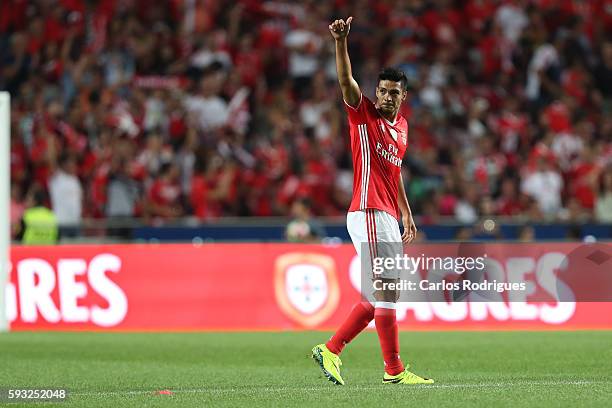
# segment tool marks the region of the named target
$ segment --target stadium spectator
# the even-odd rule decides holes
[[[113,160],[108,178],[107,195],[108,195],[107,204],[105,210],[105,215],[111,219],[124,219],[136,216],[139,203],[140,194],[137,182],[130,176],[129,163],[119,158]]]
[[[595,160],[595,154],[591,146],[587,146],[582,149],[580,156],[575,161],[571,169],[567,172],[567,176],[569,183],[567,190],[571,199],[576,199],[576,204],[592,213],[597,192],[597,186],[601,169]]]
[[[193,95],[188,96],[184,102],[191,124],[195,126],[200,130],[204,132],[210,132],[226,125],[229,118],[229,107],[226,101],[220,95],[224,73],[218,70],[206,74],[200,81],[198,91]]]
[[[287,225],[285,234],[288,241],[293,242],[300,242],[309,243],[318,242],[325,237],[325,230],[319,222],[312,218],[311,207],[311,202],[307,199],[299,199],[294,202],[292,206],[291,211],[293,218]]]
[[[570,241],[578,242],[582,240],[582,234],[581,229],[579,225],[573,224],[575,225],[572,225],[568,228],[566,233],[565,240]]]
[[[164,163],[159,170],[159,174],[154,180],[148,191],[146,201],[146,213],[155,219],[174,219],[184,214],[181,199],[181,190],[178,178],[178,167],[172,163]]]
[[[139,212],[142,208],[141,193],[138,184],[130,174],[130,166],[128,162],[120,158],[114,158],[111,165],[108,176],[108,183],[106,189],[107,201],[105,211],[105,215],[108,219],[109,230],[107,235],[129,239],[131,236],[131,231],[129,223]]]
[[[317,29],[317,23],[312,15],[309,14],[301,20],[296,21],[296,27],[288,31],[284,44],[289,50],[289,73],[294,83],[294,90],[300,97],[304,97],[311,83],[312,78],[320,65],[320,61],[319,54],[323,46],[323,40]]]
[[[612,40],[608,39],[601,45],[600,58],[594,71],[595,89],[594,89],[596,100],[602,104],[604,111],[609,115],[612,110]]]
[[[496,24],[500,26],[502,34],[510,43],[515,44],[518,42],[521,37],[522,32],[527,26],[529,22],[526,12],[526,2],[522,0],[513,0],[503,2],[496,11],[494,19]]]
[[[13,95],[17,94],[22,84],[28,80],[33,63],[32,57],[27,51],[27,34],[20,32],[16,32],[9,38],[10,46],[9,51],[5,53],[2,59],[2,79],[1,83],[3,88]]]
[[[454,240],[461,242],[469,241],[473,239],[474,236],[474,232],[472,227],[462,226],[463,227],[459,227],[455,233]]]
[[[609,167],[602,173],[597,195],[595,206],[595,217],[597,221],[605,223],[612,223],[612,167]]]
[[[535,240],[535,232],[534,228],[530,225],[525,225],[520,228],[520,229],[518,233],[518,241],[522,243],[527,243],[534,242]]]
[[[454,216],[458,201],[456,182],[455,178],[452,174],[447,174],[444,179],[444,183],[442,192],[437,198],[438,207],[437,212],[444,216]]]
[[[540,210],[546,218],[553,219],[561,208],[561,196],[563,185],[563,180],[561,176],[553,167],[547,159],[541,158],[537,162],[537,169],[533,172],[524,178],[521,187],[521,191],[536,200]]]
[[[465,185],[460,190],[460,197],[454,209],[455,217],[458,222],[465,224],[472,224],[476,222],[478,218],[479,192],[478,186],[470,183]]]
[[[531,27],[533,40],[536,45],[534,53],[528,65],[527,82],[525,92],[529,101],[533,103],[535,107],[540,108],[551,102],[555,97],[559,95],[559,85],[561,65],[559,49],[560,38],[555,38],[550,42],[545,38],[549,35],[542,23],[538,22],[536,26]]]
[[[20,229],[20,222],[22,218],[23,214],[25,210],[25,204],[22,198],[22,193],[20,185],[16,183],[11,183],[10,194],[10,218],[11,238],[15,238]]]
[[[516,181],[515,179],[510,177],[502,179],[501,185],[500,194],[495,203],[496,211],[496,215],[507,216],[515,216],[521,214],[524,210],[524,202],[521,201]]]
[[[44,191],[37,186],[34,186],[26,199],[26,205],[28,208],[24,211],[17,237],[24,245],[49,245],[57,243],[59,236],[58,221],[56,215],[47,207],[47,197]]]
[[[82,218],[83,198],[83,189],[80,181],[77,175],[78,169],[75,156],[68,155],[60,158],[59,166],[51,176],[49,180],[49,191],[51,202],[51,206],[56,217],[60,228],[60,235],[63,237],[74,237],[78,235]]]

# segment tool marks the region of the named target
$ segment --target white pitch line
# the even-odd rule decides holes
[[[410,388],[422,390],[433,388],[509,388],[519,386],[541,386],[574,385],[580,386],[587,385],[608,383],[605,381],[546,381],[524,382],[490,383],[441,384],[433,384],[429,385],[425,384]],[[252,393],[254,390],[259,391],[274,392],[293,391],[320,391],[322,387],[266,387],[262,388],[250,387],[246,388],[210,388],[182,389],[170,390],[173,394],[190,393],[215,394],[228,393]],[[70,392],[68,396],[102,396],[125,395],[155,395],[160,391],[156,390],[127,390],[125,391],[98,391]],[[365,387],[358,387],[358,390],[380,390],[380,387],[367,386]]]

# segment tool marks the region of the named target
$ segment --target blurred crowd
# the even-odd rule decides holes
[[[77,225],[82,218],[141,218],[155,222],[189,216],[204,220],[225,216],[289,216],[295,203],[307,199],[314,216],[342,215],[351,198],[352,174],[347,125],[336,78],[333,41],[327,27],[332,19],[354,16],[348,43],[354,73],[365,95],[373,99],[378,71],[384,66],[398,66],[409,76],[410,94],[402,112],[411,124],[403,171],[409,200],[421,223],[433,223],[446,216],[468,224],[487,216],[512,216],[534,221],[547,220],[612,222],[612,0],[464,0],[354,0],[316,1],[126,0],[3,0],[0,4],[0,88],[12,93],[11,140],[12,217],[17,221],[33,192],[44,191],[61,225]]]

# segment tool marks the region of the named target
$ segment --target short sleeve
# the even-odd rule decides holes
[[[351,107],[347,102],[343,100],[347,114],[348,114],[349,122],[356,123],[364,123],[367,117],[368,109],[370,109],[370,105],[374,106],[371,101],[366,97],[360,94],[360,98],[358,103],[356,107]]]

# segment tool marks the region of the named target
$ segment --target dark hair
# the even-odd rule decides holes
[[[44,206],[46,202],[47,198],[47,194],[42,189],[37,189],[33,192],[32,196],[33,200],[35,206]]]
[[[403,90],[407,90],[408,86],[408,78],[402,70],[396,68],[390,67],[384,67],[380,72],[378,76],[378,81],[387,80],[396,82],[400,82]]]
[[[60,167],[64,167],[69,163],[72,158],[73,157],[69,154],[64,152],[65,153],[61,153],[58,160]]]
[[[168,174],[173,167],[173,166],[171,162],[163,162],[160,167],[158,172],[159,176],[164,176]]]
[[[309,198],[305,197],[301,197],[296,200],[298,202],[299,202],[305,207],[309,210],[311,210],[313,205],[312,206],[312,202]]]

